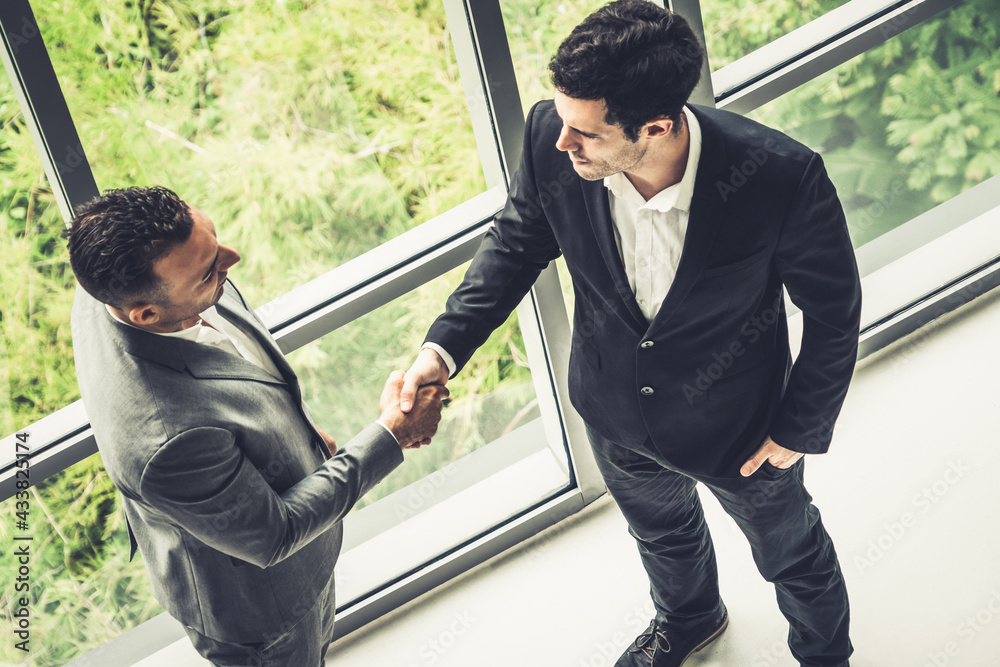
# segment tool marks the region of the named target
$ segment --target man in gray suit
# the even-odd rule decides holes
[[[240,254],[218,242],[209,217],[164,188],[134,188],[109,192],[79,209],[68,234],[71,263],[79,283],[71,319],[80,391],[108,474],[119,489],[133,547],[141,550],[156,599],[185,627],[196,649],[216,666],[319,666],[332,638],[334,608],[333,572],[342,541],[341,521],[359,498],[403,461],[401,449],[427,445],[436,430],[447,389],[437,385],[421,391],[414,411],[400,412],[401,371],[390,376],[380,400],[381,417],[340,449],[313,421],[296,377],[271,336],[226,275]]]

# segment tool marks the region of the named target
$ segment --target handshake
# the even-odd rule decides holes
[[[395,437],[400,446],[405,449],[418,448],[431,442],[431,438],[436,432],[449,391],[445,386],[450,371],[435,350],[423,349],[408,372],[394,371],[388,378],[380,399],[381,414],[379,420]]]

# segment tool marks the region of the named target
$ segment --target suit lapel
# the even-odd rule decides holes
[[[247,311],[238,297],[229,292],[233,287],[231,283],[227,283],[226,291],[216,306],[217,310],[225,319],[256,340],[263,348],[269,356],[289,386],[297,393],[298,389],[296,375],[273,339],[270,333],[258,319]]]
[[[683,249],[675,278],[650,328],[659,327],[671,317],[701,274],[722,222],[725,211],[725,203],[717,187],[724,175],[728,163],[724,138],[718,125],[699,108],[692,107],[702,129],[702,151],[699,163]]]
[[[163,336],[140,330],[117,321],[107,312],[103,305],[95,301],[95,315],[107,328],[108,335],[118,340],[124,350],[131,354],[174,369],[179,372],[186,368],[196,378],[239,379],[258,381],[273,384],[287,384],[298,395],[298,384],[288,380],[295,377],[291,369],[270,338],[262,333],[263,329],[254,318],[245,317],[246,311],[229,292],[229,285],[217,306],[219,311],[228,320],[259,341],[271,356],[286,381],[279,380],[256,365],[240,356],[224,350],[193,341]]]
[[[194,377],[202,379],[231,379],[250,380],[272,384],[287,384],[283,380],[276,378],[259,367],[241,356],[219,348],[192,341],[182,341],[190,344],[183,347],[181,351],[186,367]]]
[[[582,181],[581,185],[590,221],[600,249],[618,293],[628,315],[622,317],[630,327],[640,335],[645,331],[648,325],[631,289],[628,280],[615,236],[614,224],[611,216],[608,191],[601,180],[596,181]]]

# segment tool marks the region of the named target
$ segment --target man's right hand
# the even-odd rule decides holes
[[[409,370],[405,374],[403,386],[400,397],[401,409],[404,413],[409,412],[414,404],[418,389],[424,385],[446,385],[449,378],[449,370],[447,365],[438,353],[432,348],[426,347],[421,349],[415,361]]]
[[[388,428],[403,449],[416,448],[430,443],[432,437],[436,432],[441,416],[443,405],[442,400],[448,396],[449,390],[442,384],[425,384],[416,389],[411,400],[411,409],[404,413],[400,406],[400,398],[404,385],[404,374],[400,371],[394,371],[388,379],[380,399],[381,416],[380,421]]]

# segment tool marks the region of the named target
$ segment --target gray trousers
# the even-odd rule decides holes
[[[254,643],[240,644],[221,642],[203,635],[191,628],[184,628],[196,650],[215,667],[324,667],[325,656],[333,637],[335,609],[334,576],[330,581],[311,609],[286,632],[277,638]]]

